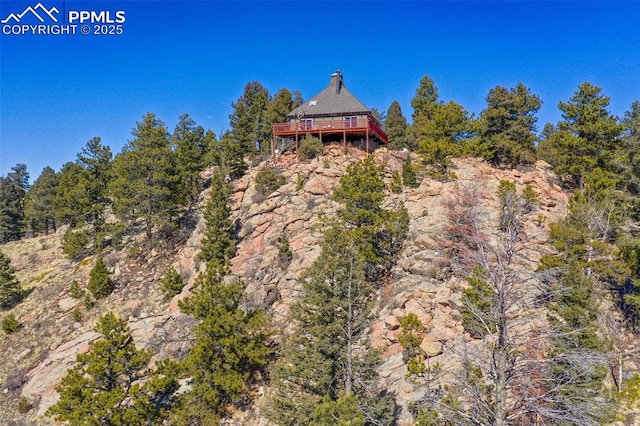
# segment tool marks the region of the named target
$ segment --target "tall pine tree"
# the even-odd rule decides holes
[[[24,201],[26,193],[29,187],[28,181],[29,177],[26,164],[18,164],[11,168],[12,172],[8,173],[6,177],[0,178],[0,241],[5,242],[21,239],[24,234],[25,227],[24,206]]]
[[[204,215],[207,225],[201,244],[201,251],[198,255],[198,259],[206,263],[214,259],[223,262],[227,261],[235,254],[235,241],[234,239],[235,227],[230,217],[231,213],[228,203],[230,193],[229,186],[224,181],[221,174],[218,172],[213,174],[211,186],[210,198],[205,208]]]
[[[291,317],[298,330],[284,341],[280,358],[274,366],[271,377],[276,389],[270,403],[270,416],[277,424],[288,425],[323,424],[329,412],[338,414],[345,409],[359,419],[367,418],[372,424],[393,424],[394,403],[392,396],[381,397],[377,394],[375,367],[378,355],[368,347],[367,328],[371,321],[373,304],[375,300],[374,281],[381,276],[374,271],[386,271],[399,248],[398,242],[404,238],[408,221],[403,208],[391,213],[381,208],[385,185],[381,178],[382,168],[376,165],[373,157],[369,156],[361,162],[349,166],[333,196],[335,200],[344,204],[336,220],[325,233],[320,256],[300,279],[304,292],[302,299],[291,306]],[[357,409],[351,405],[357,402]]]
[[[481,113],[479,143],[476,149],[477,153],[495,165],[515,166],[522,163],[532,163],[535,159],[535,137],[537,119],[535,115],[542,105],[541,99],[522,83],[518,83],[515,88],[508,89],[502,86],[497,86],[490,90],[486,98],[487,106]]]
[[[391,104],[387,112],[385,123],[385,131],[389,138],[388,146],[392,149],[412,148],[407,142],[406,134],[407,126],[407,121],[402,112],[401,107],[398,101],[394,100]]]
[[[244,89],[243,94],[236,102],[232,104],[233,112],[230,116],[230,122],[234,142],[238,144],[244,154],[251,156],[260,151],[261,147],[270,141],[269,135],[271,134],[270,124],[267,121],[265,114],[270,101],[268,90],[257,81],[248,82]]]
[[[579,86],[577,90],[568,102],[559,102],[558,106],[562,112],[563,119],[558,124],[558,131],[550,138],[550,144],[557,154],[555,171],[559,174],[571,178],[572,183],[582,188],[584,184],[584,176],[596,167],[609,171],[613,171],[614,155],[622,129],[608,109],[610,98],[602,94],[602,89],[586,81]]]
[[[26,221],[29,227],[34,234],[41,232],[47,234],[51,231],[55,232],[57,228],[55,209],[55,199],[57,190],[58,180],[57,176],[53,169],[47,166],[43,170],[41,174],[27,193],[25,199],[25,215]]]
[[[177,212],[184,201],[184,193],[178,190],[178,175],[175,163],[175,156],[172,150],[165,124],[152,113],[147,113],[132,132],[134,139],[113,161],[113,174],[115,178],[109,183],[109,191],[113,198],[114,208],[116,214],[123,219],[132,221],[138,218],[144,219],[147,241],[151,242],[153,234],[153,227],[167,225],[177,217]]]
[[[195,204],[199,195],[203,188],[203,182],[200,177],[200,173],[205,167],[210,140],[208,142],[203,126],[197,126],[195,121],[186,114],[180,115],[179,121],[174,130],[171,141],[175,148],[176,161],[176,165],[180,181],[180,190],[186,192],[190,207]]]

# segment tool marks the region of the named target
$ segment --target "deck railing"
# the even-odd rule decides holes
[[[282,123],[277,123],[273,125],[273,133],[276,135],[288,135],[298,133],[304,133],[308,132],[315,133],[327,133],[343,131],[360,131],[368,129],[371,132],[382,139],[386,142],[387,138],[383,130],[379,127],[375,121],[369,118],[360,118],[356,119],[348,120],[341,119],[337,120],[319,121],[302,121]]]

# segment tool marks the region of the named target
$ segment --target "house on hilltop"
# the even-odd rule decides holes
[[[331,75],[331,79],[328,87],[289,113],[285,123],[277,123],[273,125],[273,149],[275,151],[277,140],[295,142],[296,152],[301,136],[310,135],[318,137],[323,143],[338,142],[342,143],[346,152],[348,143],[371,152],[379,146],[388,142],[388,137],[382,129],[382,125],[369,109],[347,90],[340,70]]]

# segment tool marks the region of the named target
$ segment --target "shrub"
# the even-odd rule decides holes
[[[312,136],[306,136],[300,140],[297,154],[299,159],[304,160],[308,159],[312,159],[323,153],[324,146],[319,138]]]
[[[162,280],[160,285],[162,290],[165,295],[165,299],[170,299],[176,295],[180,294],[185,284],[182,276],[173,266],[169,266],[165,271],[164,276]]]
[[[403,165],[402,170],[402,180],[404,184],[410,187],[416,187],[420,185],[417,179],[416,168],[412,164],[410,155],[407,160]]]
[[[530,184],[527,184],[523,190],[521,196],[523,203],[523,208],[525,213],[529,213],[533,211],[539,203],[538,194]]]
[[[282,236],[282,238],[280,239],[278,255],[279,258],[282,263],[287,264],[292,260],[293,256],[290,246],[288,238],[286,236]]]
[[[99,256],[94,267],[92,269],[90,273],[90,280],[88,285],[88,289],[95,298],[99,299],[110,295],[114,288],[114,285],[108,274],[108,270],[102,256]]]
[[[394,193],[398,193],[402,192],[402,178],[399,172],[397,171],[393,171],[392,174],[392,178],[390,186],[390,190]]]
[[[18,402],[18,412],[22,414],[25,414],[33,408],[34,406],[33,402],[28,398],[24,396],[21,396]]]
[[[91,295],[87,293],[84,298],[83,300],[83,304],[84,306],[87,310],[91,309],[94,305],[94,301],[91,297]]]
[[[296,182],[296,190],[298,191],[302,189],[304,185],[305,179],[303,174],[299,172],[297,173]]]
[[[10,334],[16,331],[20,328],[20,323],[13,313],[11,313],[4,318],[2,322],[2,328],[5,333]]]
[[[74,322],[81,322],[83,318],[82,312],[77,306],[72,312],[72,318]]]
[[[62,241],[62,252],[66,255],[68,259],[72,259],[76,258],[83,248],[88,244],[89,240],[88,236],[86,232],[82,230],[75,231],[70,229],[65,232]]]
[[[81,289],[79,284],[77,280],[74,280],[71,284],[69,288],[69,293],[68,291],[69,296],[75,299],[80,299],[85,296],[83,295],[85,294],[83,290]]]
[[[256,190],[264,195],[268,195],[279,188],[286,183],[286,178],[282,175],[271,168],[264,168],[258,172],[256,176],[255,181]]]

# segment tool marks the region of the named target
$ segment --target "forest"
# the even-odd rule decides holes
[[[486,107],[476,117],[455,101],[441,99],[435,81],[425,74],[412,97],[410,121],[396,100],[385,110],[372,109],[389,137],[388,150],[414,152],[419,160],[407,161],[387,185],[383,168],[369,156],[349,166],[330,197],[339,206],[336,215],[326,218],[319,256],[298,279],[303,294],[290,308],[291,325],[300,332],[281,336],[273,326],[270,309],[247,302],[245,281],[227,279],[240,234],[229,208],[232,186],[248,169],[270,158],[272,124],[286,121],[286,114],[303,102],[299,92],[283,88],[273,94],[257,81],[249,82],[233,106],[228,131],[219,136],[197,124],[188,114],[181,115],[173,132],[151,111],[135,124],[130,142],[117,154],[98,137],[89,140],[75,158],[56,171],[47,166],[31,184],[26,164],[17,164],[0,181],[0,308],[4,333],[20,333],[20,320],[10,311],[27,297],[1,244],[63,231],[62,253],[73,262],[96,256],[86,291],[75,281],[69,289],[88,309],[109,296],[116,286],[102,257],[106,250],[125,250],[143,260],[148,252],[177,246],[186,240],[199,213],[207,221],[197,260],[203,266],[188,297],[180,301],[180,309],[194,319],[194,343],[184,359],[162,359],[149,368],[152,353],[133,344],[126,320],[108,312],[99,319],[94,330],[101,335],[58,385],[59,401],[46,412],[50,418],[76,425],[218,425],[251,404],[257,385],[268,383],[271,390],[264,416],[277,425],[397,425],[398,407],[393,394],[377,387],[380,353],[368,343],[379,290],[389,281],[410,225],[405,206],[388,207],[385,196],[418,187],[425,178],[447,183],[457,180],[454,158],[478,158],[495,168],[525,170],[541,160],[549,164],[569,196],[566,217],[550,224],[548,239],[555,252],[542,256],[534,272],[524,274],[525,221],[535,221],[536,192],[529,186],[518,192],[513,182],[501,180],[497,193],[500,217],[491,236],[479,229],[478,195],[463,187],[446,208],[440,275],[465,280],[460,311],[465,333],[483,343],[476,356],[468,355],[458,376],[445,378],[440,365],[430,363],[420,335],[425,325],[412,313],[401,319],[399,340],[407,370],[407,380],[424,390],[424,397],[410,406],[415,425],[608,424],[621,419],[622,408],[639,402],[640,378],[611,374],[624,364],[619,328],[640,334],[640,101],[633,102],[621,118],[609,112],[610,98],[589,81],[578,86],[570,99],[557,103],[563,119],[538,127],[537,113],[544,102],[522,82],[511,88],[496,86],[486,96]],[[264,167],[256,178],[256,186],[265,197],[285,183],[279,167]],[[160,286],[168,299],[181,292],[186,282],[177,270],[168,267]],[[322,154],[322,143],[311,136],[301,141],[297,155],[302,162]],[[287,235],[281,236],[278,261],[287,264],[292,256]],[[525,327],[542,309],[546,326],[538,331]],[[601,312],[604,300],[613,323],[603,324]],[[534,356],[531,343],[545,348]],[[201,193],[210,191],[203,209]]]

